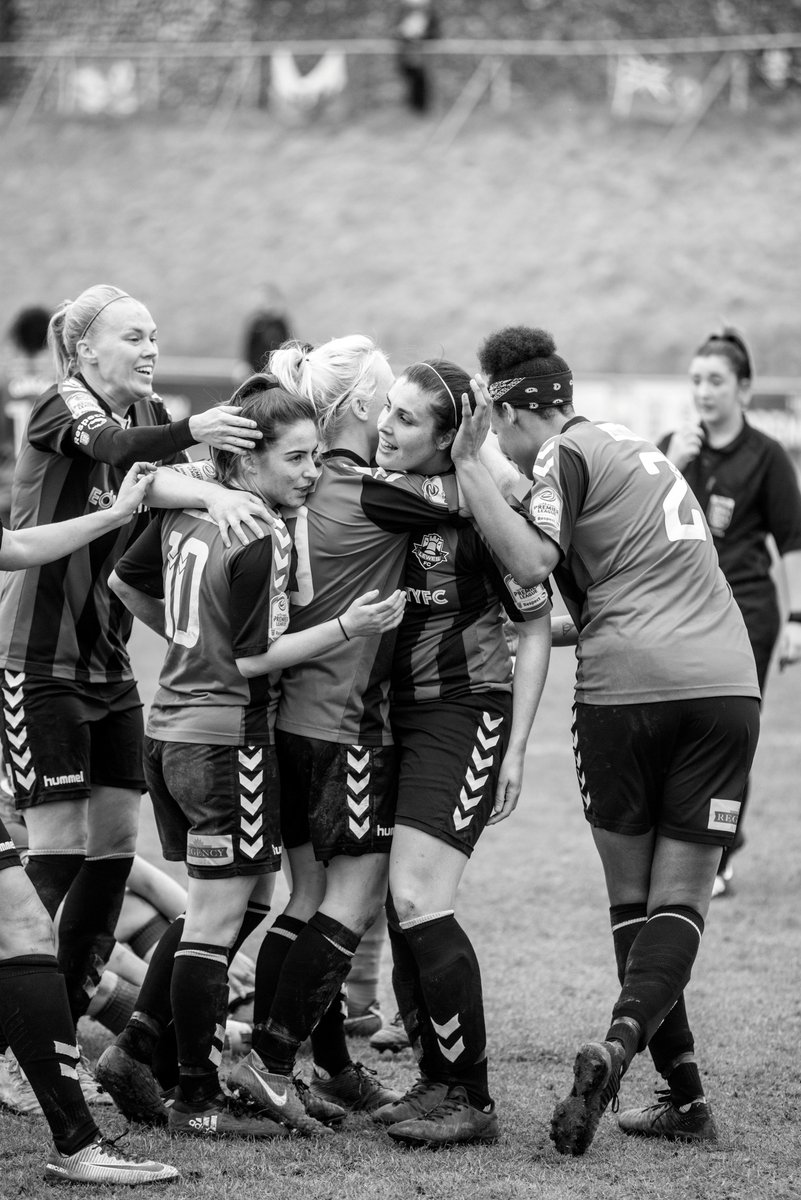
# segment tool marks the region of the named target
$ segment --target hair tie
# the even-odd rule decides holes
[[[430,363],[423,361],[419,361],[411,366],[421,365],[431,370],[438,378],[447,392],[451,401],[453,407],[454,413],[455,426],[458,426],[459,420],[459,410],[457,407],[456,401],[450,388],[446,382],[436,369]]]

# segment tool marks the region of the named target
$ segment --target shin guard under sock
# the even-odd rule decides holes
[[[86,1010],[115,944],[114,932],[120,914],[127,880],[133,861],[133,855],[85,860],[66,896],[59,926],[58,962],[65,978],[73,1019],[76,1024]]]
[[[218,1071],[223,1052],[228,994],[228,948],[209,944],[181,942],[176,953],[171,988],[171,998],[178,1050],[180,1090],[184,1100],[190,1104],[201,1104],[217,1095],[220,1090]]]
[[[434,914],[400,925],[416,961],[430,1022],[437,1039],[440,1057],[446,1064],[451,1082],[463,1084],[473,1106],[485,1109],[491,1102],[487,1087],[486,1035],[480,969],[472,944],[452,914]]]
[[[355,932],[325,914],[317,912],[299,934],[284,961],[269,1019],[265,1024],[254,1027],[253,1046],[269,1070],[284,1074],[291,1073],[299,1046],[305,1041],[337,993],[348,972],[359,938]]]
[[[626,1017],[634,1020],[642,1032],[637,1050],[642,1050],[651,1040],[662,1022],[680,998],[690,978],[693,964],[699,948],[704,926],[703,920],[698,912],[688,906],[667,904],[653,911],[635,939],[629,951],[622,989],[613,1010],[613,1021],[608,1037],[617,1037],[627,1045],[627,1038],[615,1032],[615,1023]],[[627,1023],[623,1021],[620,1028],[624,1029]]]
[[[57,1147],[62,1154],[73,1154],[101,1135],[86,1105],[75,1068],[79,1058],[74,1025],[71,1019],[64,980],[52,955],[36,954],[0,961],[0,1025],[42,1108]]]
[[[392,984],[399,1012],[421,1072],[427,1079],[446,1082],[448,1078],[447,1064],[440,1053],[439,1044],[430,1021],[415,957],[392,907],[388,903],[388,928],[392,960]]]

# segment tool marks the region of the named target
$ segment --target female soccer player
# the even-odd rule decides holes
[[[108,590],[108,577],[116,561],[146,523],[147,515],[135,512],[126,522],[89,546],[5,580],[0,601],[0,667],[4,668],[2,717],[4,758],[11,770],[18,808],[24,809],[31,844],[27,871],[52,919],[64,899],[57,956],[66,980],[74,1022],[85,1012],[113,945],[113,933],[135,848],[142,777],[142,710],[126,649],[131,619]],[[157,360],[156,327],[147,308],[117,287],[98,285],[62,305],[50,320],[49,336],[60,380],[34,404],[14,478],[13,524],[19,530],[104,510],[113,504],[126,470],[137,458],[172,460],[197,440],[238,452],[252,444],[251,425],[230,408],[219,408],[173,423],[151,386]],[[101,1098],[87,1078],[88,1094]]]
[[[658,446],[682,472],[702,506],[722,568],[742,614],[756,662],[758,683],[763,694],[773,652],[780,637],[779,660],[781,667],[801,659],[801,494],[794,466],[782,445],[748,423],[746,413],[753,384],[752,359],[744,338],[731,327],[706,337],[689,365],[692,396],[700,423],[686,426],[665,437]],[[731,857],[743,843],[742,822],[749,789],[746,785],[734,844],[724,848],[712,895],[724,895],[732,875]],[[781,594],[789,600],[789,611],[783,629],[773,574],[772,556],[767,544],[769,535],[774,540],[780,557],[776,566]]]
[[[178,1178],[176,1169],[158,1162],[136,1160],[124,1155],[103,1138],[86,1105],[77,1070],[80,1055],[64,983],[56,962],[52,923],[23,868],[13,841],[0,819],[0,909],[4,915],[0,931],[0,1027],[37,1098],[50,1128],[54,1144],[44,1172],[50,1180],[135,1185]],[[91,540],[106,535],[128,522],[143,502],[152,477],[152,464],[135,463],[121,482],[116,501],[107,509],[52,525],[11,531],[0,526],[0,569],[7,571],[33,569],[78,550]],[[6,1091],[7,1079],[0,1080],[0,1101],[13,1101]]]
[[[399,758],[399,785],[390,866],[390,929],[395,997],[420,1063],[421,1077],[404,1097],[373,1114],[399,1142],[434,1146],[459,1142],[497,1140],[499,1123],[489,1091],[481,975],[474,948],[454,915],[457,892],[467,863],[485,825],[501,821],[513,811],[519,798],[527,739],[546,676],[550,647],[550,602],[545,586],[523,589],[494,558],[473,525],[439,525],[420,528],[411,539],[405,573],[407,605],[396,644],[392,678],[391,723]],[[451,472],[450,447],[462,418],[461,396],[469,390],[469,375],[445,359],[413,364],[394,383],[378,423],[377,463],[388,471],[413,471],[431,475]],[[504,631],[504,612],[520,632],[514,680]]]
[[[180,1074],[177,1096],[169,1111],[169,1130],[184,1135],[271,1137],[287,1131],[269,1120],[237,1111],[222,1091],[218,1074],[227,1007],[229,959],[241,936],[248,909],[265,914],[280,861],[280,807],[272,725],[274,713],[269,675],[343,644],[388,631],[400,621],[405,597],[399,589],[379,600],[376,588],[338,608],[341,614],[301,630],[288,632],[291,539],[279,514],[301,507],[318,477],[315,413],[311,402],[288,395],[270,376],[256,375],[240,386],[232,401],[263,435],[258,448],[240,457],[224,451],[213,454],[217,479],[227,487],[249,491],[264,499],[273,519],[268,536],[226,548],[216,524],[204,513],[182,511],[166,513],[161,521],[158,581],[152,579],[154,528],[121,560],[110,583],[134,613],[167,637],[168,650],[148,722],[145,769],[166,859],[186,862],[189,876],[187,909],[171,975],[170,999],[176,1034]],[[97,1072],[115,1093],[115,1062],[126,1076],[135,1042],[158,1036],[163,974],[156,952],[141,992],[137,1012],[119,1043],[103,1055]],[[156,1014],[148,1009],[155,982]]]
[[[574,725],[577,769],[584,807],[606,875],[617,967],[622,986],[605,1039],[584,1044],[576,1057],[572,1091],[554,1110],[551,1136],[561,1154],[585,1153],[631,1059],[667,1028],[659,1054],[676,1065],[668,1072],[669,1095],[654,1109],[623,1115],[625,1131],[691,1139],[714,1138],[715,1130],[692,1053],[683,1005],[671,1022],[696,958],[722,846],[732,843],[759,728],[759,689],[744,624],[720,568],[707,524],[685,480],[658,449],[619,424],[591,423],[573,412],[571,372],[544,331],[513,326],[489,337],[478,355],[491,387],[475,381],[475,416],[464,399],[465,418],[452,450],[460,482],[485,536],[525,585],[543,581],[552,571],[578,634]],[[476,454],[491,416],[501,447],[533,482],[526,517],[509,508]]]

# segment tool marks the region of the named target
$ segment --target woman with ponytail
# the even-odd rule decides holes
[[[63,900],[58,962],[65,976],[74,1022],[84,1015],[114,943],[113,934],[135,849],[142,778],[142,709],[126,648],[132,620],[108,589],[108,578],[117,560],[150,519],[142,509],[96,541],[56,560],[6,577],[0,599],[0,666],[3,670],[3,756],[10,769],[18,808],[23,809],[31,843],[27,871],[52,919]],[[58,381],[34,403],[14,475],[12,525],[16,531],[106,510],[114,506],[125,472],[137,460],[172,462],[185,458],[184,449],[199,440],[239,454],[261,436],[234,408],[214,409],[174,423],[152,388],[158,353],[155,324],[145,305],[115,286],[100,284],[60,306],[51,319],[48,334]],[[84,1076],[90,1099],[107,1102],[88,1076]]]

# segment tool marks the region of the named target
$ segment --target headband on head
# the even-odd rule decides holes
[[[728,328],[724,328],[708,335],[704,345],[708,345],[710,341],[718,341],[727,342],[736,347],[742,354],[746,364],[749,373],[748,378],[753,378],[754,371],[752,357],[750,352],[743,338],[734,330]]]
[[[496,380],[488,388],[493,403],[504,402],[517,407],[526,407],[532,410],[572,403],[573,374],[568,371],[554,374],[529,377],[515,377]]]
[[[89,320],[77,341],[83,340],[89,329],[100,314],[109,306],[118,300],[131,298],[128,294],[124,293],[113,297],[102,305]]]
[[[450,388],[440,374],[430,363],[422,361],[412,364],[412,366],[421,365],[431,370],[438,378],[447,392],[453,406],[455,425],[458,426],[459,420],[459,410],[457,406],[455,398]]]

